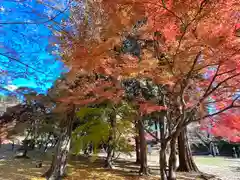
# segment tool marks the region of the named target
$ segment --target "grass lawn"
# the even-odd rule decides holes
[[[194,159],[197,164],[202,165],[200,164],[204,165],[219,166],[227,166],[231,164],[231,162],[227,160],[227,159],[223,157],[219,157],[205,156],[194,156]]]

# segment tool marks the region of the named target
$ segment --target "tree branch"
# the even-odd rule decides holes
[[[238,74],[235,74],[231,76],[230,76],[217,84],[213,89],[208,92],[206,90],[204,97],[203,95],[203,99],[204,99],[211,94],[216,90],[224,83],[231,79],[240,75],[240,73],[236,73]]]

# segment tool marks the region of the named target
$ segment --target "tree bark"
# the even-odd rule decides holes
[[[158,127],[157,126],[158,124],[156,120],[154,121],[155,131],[155,136],[158,137]]]
[[[177,138],[175,137],[173,137],[170,143],[170,150],[169,165],[169,169],[168,180],[176,180],[176,167],[177,169],[176,164],[177,160],[176,155],[176,146]]]
[[[199,171],[195,163],[194,162],[191,151],[190,146],[188,140],[187,134],[187,130],[185,127],[178,137],[178,142],[179,166],[177,170],[177,171],[186,172],[199,172]]]
[[[49,133],[44,147],[44,152],[46,152],[48,148],[48,145],[50,142],[51,133]],[[43,145],[43,143],[39,144],[42,145],[38,148],[40,149]]]
[[[112,169],[113,167],[112,162],[112,158],[114,154],[114,149],[115,147],[114,142],[115,144],[115,140],[116,134],[115,136],[116,128],[116,116],[115,112],[111,114],[110,119],[110,124],[111,128],[110,130],[108,142],[107,155],[105,162],[105,168],[109,168]]]
[[[160,172],[161,180],[167,180],[166,165],[167,167],[166,152],[166,143],[162,142],[161,145],[160,153],[159,157],[160,167]]]
[[[136,149],[135,147],[136,155],[136,162],[138,165],[141,161],[140,160],[140,147],[139,136],[135,136],[135,141]]]
[[[135,145],[136,159],[136,163],[139,164],[140,164],[140,143],[139,132],[138,128],[139,130],[138,125],[138,121],[135,121],[135,129],[136,133],[135,138]]]
[[[143,122],[142,123],[140,119],[138,122],[138,123],[140,144],[140,167],[139,174],[144,175],[148,175],[147,158],[147,145],[145,137],[144,125]]]
[[[161,148],[159,154],[160,152],[159,156],[160,172],[161,180],[167,180],[167,175],[166,170],[167,166],[166,153],[167,143],[165,141],[165,131],[166,127],[165,126],[164,117],[160,117],[159,122],[159,127],[161,143]]]
[[[23,153],[22,157],[27,157],[27,152],[29,152],[25,149]]]
[[[49,169],[43,176],[46,177],[47,180],[59,180],[66,175],[66,170],[68,154],[70,149],[71,138],[73,121],[74,121],[75,112],[75,108],[74,105],[71,109],[71,112],[69,112],[68,116],[66,119],[62,120],[60,127],[62,128],[61,134],[58,141],[55,153],[53,157],[52,163],[50,168]]]

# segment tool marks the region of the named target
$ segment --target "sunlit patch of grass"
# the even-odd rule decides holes
[[[218,157],[206,156],[197,156],[195,157],[194,158],[197,164],[209,165],[218,166],[227,166],[231,163],[227,161],[222,157]]]
[[[36,177],[38,178],[35,177],[30,179],[33,180],[46,180],[46,178],[42,178]]]

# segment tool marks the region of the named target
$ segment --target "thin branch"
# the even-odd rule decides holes
[[[229,106],[215,113],[207,115],[200,119],[204,119],[210,117],[215,116],[228,110],[232,108],[239,108],[240,106],[238,105],[234,105],[236,106]],[[196,121],[198,121],[197,119]]]
[[[39,70],[25,63],[24,63],[18,59],[14,58],[2,53],[0,53],[0,55],[5,57],[9,59],[17,62],[35,71],[45,75],[48,76],[45,72]]]
[[[204,96],[203,95],[203,99],[204,99],[211,94],[216,90],[224,83],[231,79],[240,75],[240,73],[236,73],[238,74],[235,74],[231,76],[230,76],[219,83],[211,90],[208,92],[206,90],[207,94],[206,92]]]
[[[220,73],[217,74],[217,76],[219,76],[233,72],[237,70],[235,67],[234,69]]]
[[[181,101],[182,111],[186,110],[185,109],[185,105],[186,105],[184,98],[184,94],[186,89],[187,89],[189,82],[189,80],[191,77],[196,64],[198,61],[202,53],[201,51],[200,51],[195,58],[191,67],[189,71],[185,80],[182,81],[184,82],[180,84],[181,88],[180,95]]]
[[[153,6],[157,7],[156,6],[160,8],[163,8],[164,9],[175,17],[179,20],[180,20],[180,21],[183,25],[184,23],[181,17],[180,17],[175,13],[166,7],[164,0],[160,0],[163,2],[161,4],[163,5],[153,3],[148,0],[144,3],[155,5]]]
[[[194,70],[193,71],[193,72],[197,72],[206,68],[208,68],[212,66],[217,66],[219,64],[217,63],[212,63],[214,64],[209,64],[198,68]]]
[[[198,11],[195,15],[193,19],[188,23],[186,25],[185,24],[186,23],[181,23],[184,25],[184,30],[180,38],[176,51],[174,55],[173,60],[173,62],[175,58],[178,53],[179,50],[183,39],[186,33],[188,28],[196,19],[199,15],[203,9],[205,5],[206,5],[208,0],[203,0],[200,5],[200,7]]]
[[[190,70],[187,75],[187,81],[190,79],[194,70],[195,66],[202,54],[202,51],[200,51],[195,58],[193,62],[193,65],[192,65]]]
[[[168,136],[170,137],[164,139],[160,139],[147,129],[144,125],[141,119],[139,120],[141,124],[144,128],[144,130],[158,142],[163,142],[163,141],[167,142],[170,141],[172,136]]]
[[[184,126],[186,126],[191,123],[194,122],[198,122],[203,119],[215,116],[220,114],[230,109],[235,108],[240,108],[240,105],[234,105],[234,104],[238,99],[239,101],[240,95],[238,96],[234,99],[230,105],[225,108],[222,109],[214,113],[206,115],[202,117],[196,118],[195,120],[191,120],[184,123]]]
[[[162,7],[174,16],[179,20],[180,20],[183,25],[184,23],[184,22],[181,17],[180,17],[175,13],[166,7],[166,4],[164,0],[162,0],[163,7],[162,5]]]
[[[66,8],[62,11],[59,10],[59,13],[58,13],[54,16],[50,18],[47,20],[43,21],[27,22],[17,21],[19,22],[15,21],[17,22],[0,22],[0,25],[4,25],[15,24],[13,25],[20,24],[45,24],[52,21],[58,17],[62,14],[64,14],[68,9],[71,3],[70,2],[72,1],[69,1],[69,2]]]

